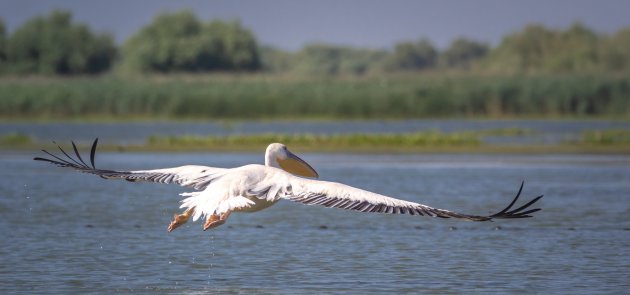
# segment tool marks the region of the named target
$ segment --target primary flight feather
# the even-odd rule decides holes
[[[476,221],[486,221],[498,219],[526,218],[541,208],[528,209],[543,196],[534,198],[516,209],[511,209],[520,196],[523,188],[523,182],[515,197],[507,207],[497,213],[486,216],[463,214],[386,196],[339,183],[316,180],[318,174],[310,165],[289,151],[285,145],[276,143],[269,145],[265,154],[265,165],[247,165],[230,169],[193,165],[151,170],[123,171],[96,169],[94,161],[98,138],[92,145],[89,165],[84,161],[73,142],[72,145],[76,158],[71,156],[59,147],[64,157],[42,150],[52,158],[35,157],[34,160],[49,162],[61,167],[68,167],[83,172],[97,175],[106,179],[123,179],[134,182],[139,181],[147,181],[159,183],[174,183],[196,190],[179,194],[185,198],[180,208],[186,209],[182,214],[176,215],[167,228],[169,232],[185,223],[191,217],[195,220],[205,217],[204,230],[224,224],[231,212],[255,212],[268,207],[283,199],[310,205],[316,205],[368,212],[395,214],[405,214],[446,218],[455,218]]]

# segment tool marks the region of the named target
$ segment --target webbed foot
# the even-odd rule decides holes
[[[169,233],[170,232],[171,232],[180,226],[186,223],[190,217],[194,212],[194,207],[190,208],[189,208],[181,214],[178,215],[176,214],[173,219],[170,223],[167,229]]]
[[[215,214],[209,216],[206,221],[203,227],[204,232],[205,231],[209,229],[217,227],[225,223],[231,212],[232,211],[227,212],[219,215]]]

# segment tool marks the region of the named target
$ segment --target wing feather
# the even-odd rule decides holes
[[[91,167],[83,161],[74,142],[71,143],[76,155],[76,159],[71,156],[60,147],[59,148],[65,158],[55,155],[45,150],[42,151],[53,158],[47,158],[35,157],[34,160],[48,162],[60,167],[72,168],[81,172],[97,175],[106,179],[122,179],[133,182],[140,181],[144,181],[169,184],[173,183],[188,187],[192,187],[198,190],[205,189],[212,181],[221,176],[226,169],[195,165],[188,165],[177,167],[151,170],[123,171],[99,169],[95,168],[94,160],[98,138],[92,144],[90,155]]]
[[[310,205],[320,205],[320,206],[365,212],[371,212],[391,214],[405,214],[446,218],[455,218],[476,221],[488,221],[494,219],[522,218],[531,217],[529,214],[539,211],[539,208],[526,210],[543,196],[537,197],[516,209],[509,211],[521,195],[523,183],[515,197],[509,205],[504,209],[495,214],[484,216],[464,214],[442,209],[436,208],[413,202],[398,199],[374,193],[339,183],[300,178],[294,176],[290,176],[290,185],[292,189],[292,193],[284,195],[278,195],[278,197]]]

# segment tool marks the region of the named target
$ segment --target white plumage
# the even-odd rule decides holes
[[[62,167],[69,167],[86,173],[95,174],[107,179],[124,179],[130,181],[149,181],[161,183],[173,183],[192,188],[196,191],[179,194],[184,197],[181,207],[187,209],[184,213],[176,216],[169,226],[170,231],[187,221],[191,215],[194,221],[202,217],[206,219],[204,230],[223,224],[231,212],[255,212],[268,207],[280,200],[284,199],[311,205],[316,205],[368,212],[419,215],[447,218],[457,218],[475,221],[485,221],[498,218],[524,218],[541,209],[528,209],[528,207],[540,199],[542,195],[535,198],[519,208],[510,210],[521,194],[523,183],[514,199],[505,209],[493,215],[485,216],[462,214],[417,203],[393,198],[339,183],[315,180],[298,176],[319,177],[314,169],[304,161],[293,154],[282,144],[271,144],[267,149],[265,157],[265,166],[253,164],[231,169],[192,165],[164,169],[129,171],[120,171],[96,169],[94,165],[94,157],[97,143],[95,139],[90,156],[91,166],[84,162],[73,142],[76,160],[62,150],[68,160],[59,157],[47,152],[54,159],[35,158],[35,160],[46,161]]]

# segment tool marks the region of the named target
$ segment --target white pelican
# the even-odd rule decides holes
[[[495,214],[484,216],[462,214],[413,202],[392,198],[339,183],[315,180],[302,177],[319,177],[311,166],[288,150],[285,145],[276,143],[269,145],[266,151],[265,166],[254,164],[228,169],[193,165],[151,170],[125,171],[95,169],[94,160],[98,138],[92,145],[89,165],[84,162],[74,143],[72,143],[76,158],[72,157],[59,147],[67,160],[43,150],[51,159],[37,157],[33,160],[49,162],[61,167],[68,167],[86,173],[94,174],[106,179],[124,179],[128,181],[148,181],[160,183],[175,183],[185,187],[193,188],[195,192],[186,192],[179,195],[186,197],[179,208],[187,208],[182,214],[176,215],[167,228],[169,232],[183,224],[192,216],[194,222],[202,216],[206,221],[203,226],[203,231],[224,224],[231,212],[254,212],[266,208],[283,199],[299,202],[310,205],[319,205],[359,211],[395,214],[405,214],[446,218],[455,218],[476,221],[487,221],[495,219],[525,218],[542,209],[526,209],[540,199],[542,195],[515,209],[510,210],[520,196],[523,187],[522,183],[516,196],[506,208]]]

